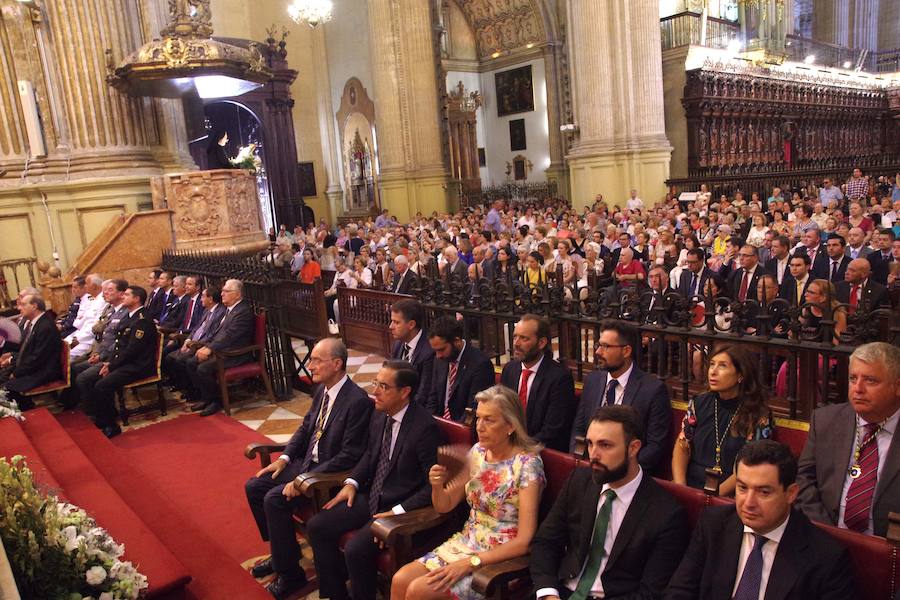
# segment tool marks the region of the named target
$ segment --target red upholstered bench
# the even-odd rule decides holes
[[[248,379],[260,378],[264,384],[269,402],[276,402],[270,377],[266,367],[266,327],[267,315],[265,310],[256,315],[254,341],[252,345],[232,350],[215,351],[213,354],[216,359],[217,373],[217,378],[225,414],[231,416],[231,405],[228,390],[228,383]],[[230,368],[225,368],[222,358],[231,358],[241,356],[254,353],[255,359],[249,362]]]

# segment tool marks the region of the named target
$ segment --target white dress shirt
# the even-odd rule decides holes
[[[759,600],[764,600],[768,581],[779,544],[788,523],[790,514],[782,524],[765,535],[768,540],[761,549],[763,562],[759,595]],[[744,533],[737,568],[737,572],[732,597],[736,592],[745,566],[752,550],[755,540],[754,529],[744,525]]]
[[[782,259],[777,260],[776,265],[776,271],[777,281],[780,286],[785,274],[788,270],[789,256]]]
[[[603,545],[605,552],[600,564],[598,574],[591,588],[590,597],[604,598],[604,592],[602,582],[602,576],[617,535],[630,505],[642,480],[642,470],[639,466],[638,474],[631,481],[615,490],[616,496],[612,502],[610,516]],[[554,588],[542,588],[536,592],[536,598],[547,596],[559,596],[558,590]],[[587,563],[587,558],[578,577],[565,582],[566,587],[571,591],[575,590]],[[598,512],[604,498],[603,493],[610,488],[609,484],[604,484],[596,506]],[[592,535],[589,548],[594,542]],[[596,520],[596,511],[594,515]]]
[[[526,383],[527,385],[527,394],[526,399],[529,400],[533,390],[533,383],[537,373],[542,363],[543,359],[545,355],[542,354],[540,359],[532,366],[530,367],[531,373],[528,378]],[[522,363],[522,368],[523,372],[526,367],[524,363]],[[521,372],[519,378],[520,379],[519,384],[521,384]]]
[[[423,330],[420,329],[418,333],[405,345],[409,347],[409,361],[411,362],[416,348],[422,338]],[[402,356],[402,347],[401,349],[401,358]]]
[[[876,477],[879,483],[882,472],[900,416],[900,409],[888,418],[876,437],[876,442],[878,446],[878,464]],[[844,519],[847,493],[853,480],[847,471],[845,478],[840,503],[837,527],[845,528]],[[855,437],[851,446],[849,458],[847,463],[848,469],[854,462],[856,446],[859,438]],[[868,525],[863,533],[874,536],[874,529],[872,515],[872,511],[870,510]],[[856,436],[859,436],[867,422],[857,415],[856,420],[857,425]]]
[[[402,423],[404,417],[408,410],[409,404],[392,416],[387,417],[393,419],[391,435],[391,441],[389,451],[389,459],[392,457]],[[391,511],[394,514],[403,514],[407,511],[399,504],[392,507]],[[344,479],[344,485],[349,484],[358,489],[360,484],[355,480],[351,478]]]
[[[614,378],[609,373],[607,384],[604,390],[604,394],[601,400],[601,405],[605,399],[609,389],[609,386],[613,380],[617,381],[617,386],[615,392],[615,399],[614,401],[616,405],[621,405],[623,402],[624,395],[627,384],[634,367],[634,363],[632,363],[624,373],[618,377]]]

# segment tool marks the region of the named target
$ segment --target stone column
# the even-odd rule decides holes
[[[340,162],[341,149],[335,141],[339,139],[336,133],[334,104],[331,92],[328,59],[323,27],[316,27],[312,33],[313,71],[317,93],[317,110],[321,148],[327,180],[326,194],[330,213],[328,222],[335,222],[338,215],[342,214],[344,203],[344,193],[341,185]]]
[[[442,154],[436,68],[430,7],[428,2],[417,0],[368,0],[370,40],[374,83],[374,91],[382,205],[403,220],[420,211],[427,214],[434,210],[443,211],[447,209],[447,173]]]
[[[657,201],[664,194],[672,148],[665,135],[658,1],[652,0],[610,0],[603,2],[572,0],[568,5],[568,21],[570,28],[570,66],[575,121],[580,130],[568,156],[571,182],[571,199],[574,205],[588,204],[600,192],[611,202],[623,202],[630,188],[636,188],[648,204]]]

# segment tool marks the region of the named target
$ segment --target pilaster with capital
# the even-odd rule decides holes
[[[447,173],[442,154],[438,93],[430,3],[419,0],[368,0],[370,37],[377,119],[378,151],[381,173],[382,205],[403,219],[418,211],[447,210]]]
[[[625,199],[630,188],[637,188],[642,195],[652,201],[664,193],[672,149],[665,135],[658,1],[653,0],[610,0],[603,2],[568,2],[569,50],[573,111],[578,133],[568,155],[572,202],[576,204],[591,201],[599,192],[610,198]]]

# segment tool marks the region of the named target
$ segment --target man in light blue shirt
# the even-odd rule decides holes
[[[838,187],[832,185],[830,178],[826,178],[823,182],[823,187],[819,189],[819,200],[825,209],[831,208],[834,205],[840,203],[844,197],[841,191]]]

